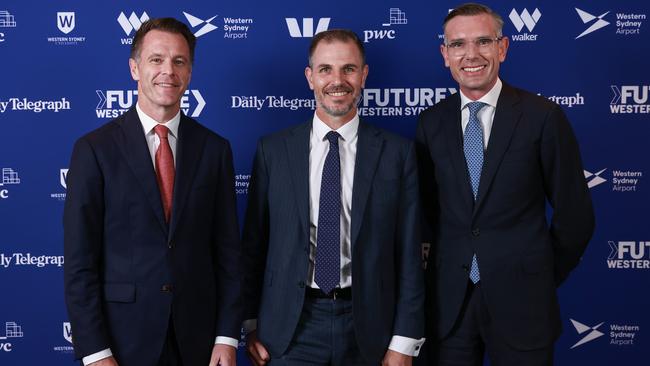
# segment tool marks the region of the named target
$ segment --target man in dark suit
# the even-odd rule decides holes
[[[593,231],[594,221],[592,206],[584,176],[577,142],[570,125],[560,107],[543,98],[503,83],[498,76],[499,65],[506,57],[508,39],[502,36],[503,21],[499,15],[483,5],[466,3],[450,12],[444,22],[445,42],[440,49],[446,65],[460,86],[460,92],[423,112],[420,117],[416,141],[418,153],[424,229],[423,241],[432,244],[428,265],[428,313],[432,330],[432,344],[437,346],[437,365],[481,365],[486,350],[492,365],[551,365],[553,361],[553,345],[561,330],[556,288],[577,265]],[[546,202],[554,209],[549,225],[546,219]]]
[[[378,365],[410,365],[424,340],[424,285],[420,266],[418,188],[414,146],[406,140],[360,121],[356,108],[368,71],[361,41],[352,31],[331,30],[317,34],[312,41],[305,75],[318,105],[313,120],[263,138],[259,142],[254,164],[244,231],[243,248],[251,275],[244,291],[245,296],[247,328],[257,328],[247,336],[249,357],[257,365]]]
[[[138,85],[138,101],[136,107],[77,141],[72,154],[64,215],[65,275],[65,295],[73,333],[75,354],[84,364],[133,366],[160,365],[234,365],[241,321],[240,302],[240,255],[231,148],[227,141],[180,112],[180,100],[190,80],[196,39],[185,24],[171,18],[146,21],[135,35],[129,61],[131,75]]]

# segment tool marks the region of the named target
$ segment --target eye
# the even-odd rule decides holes
[[[344,68],[344,72],[347,74],[349,74],[355,72],[356,69],[352,66],[347,66]]]
[[[455,42],[451,42],[448,44],[448,48],[457,49],[463,48],[464,44],[462,41],[453,41]]]
[[[331,67],[329,66],[323,66],[319,68],[319,72],[322,73],[326,73],[330,71],[331,69]]]
[[[162,63],[162,58],[158,57],[154,57],[150,59],[150,62],[155,64],[159,64]]]
[[[174,64],[180,66],[182,66],[186,64],[186,61],[183,59],[176,59],[175,61],[174,59]]]
[[[492,44],[493,40],[489,38],[480,38],[476,40],[477,44],[477,45],[482,46],[488,46]]]

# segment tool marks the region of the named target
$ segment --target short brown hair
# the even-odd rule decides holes
[[[157,18],[148,20],[143,23],[142,24],[135,34],[131,47],[131,52],[130,57],[137,60],[139,58],[142,41],[147,33],[153,30],[157,30],[175,34],[179,34],[185,38],[189,47],[190,55],[190,62],[193,63],[195,46],[196,46],[196,38],[187,26],[187,25],[174,18],[169,17],[167,18]]]
[[[470,16],[483,14],[487,14],[491,16],[494,20],[497,27],[497,32],[496,36],[501,38],[502,34],[502,30],[504,22],[501,16],[485,5],[476,3],[467,3],[460,5],[448,13],[443,22],[443,31],[444,31],[448,22],[452,19],[457,16]]]
[[[346,43],[352,41],[357,47],[360,52],[362,58],[362,62],[365,66],[365,51],[362,43],[356,33],[350,30],[344,29],[333,29],[331,30],[327,30],[316,34],[312,39],[310,44],[308,57],[310,68],[312,65],[312,57],[315,50],[319,43],[323,42],[330,43],[336,41],[338,41]]]

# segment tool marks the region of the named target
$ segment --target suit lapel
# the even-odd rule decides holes
[[[503,82],[503,86],[498,101],[487,149],[479,186],[478,199],[475,206],[474,215],[480,207],[486,196],[503,157],[509,145],[514,131],[521,117],[521,111],[517,106],[519,98],[514,89]]]
[[[456,93],[449,98],[453,98],[447,105],[447,109],[441,120],[445,123],[445,133],[450,156],[452,163],[464,202],[471,210],[474,205],[473,198],[473,194],[467,168],[463,147],[461,117],[460,94]]]
[[[292,186],[291,192],[295,192],[294,196],[298,210],[300,222],[303,232],[309,234],[309,144],[310,134],[312,122],[311,120],[296,127],[285,140],[290,171],[289,173]]]
[[[152,208],[153,212],[160,224],[162,230],[167,234],[167,226],[164,217],[159,188],[157,182],[154,168],[141,123],[134,107],[127,111],[125,117],[119,124],[121,128],[118,133],[114,134],[118,146],[122,153],[124,158],[135,176]]]
[[[351,234],[351,246],[354,247],[358,237],[361,224],[369,194],[381,152],[383,140],[380,131],[360,120],[358,132],[357,151],[356,155],[352,197]]]

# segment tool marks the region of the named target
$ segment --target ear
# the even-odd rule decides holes
[[[447,47],[443,44],[441,44],[440,47],[440,51],[442,56],[444,60],[444,63],[446,67],[450,67],[450,64],[448,58],[448,52]]]
[[[508,37],[504,36],[502,40],[500,41],[498,46],[499,46],[498,50],[499,54],[499,61],[501,62],[505,61],[509,45],[509,41]]]
[[[139,72],[138,65],[135,59],[131,58],[129,58],[129,66],[131,74],[132,77],[134,81],[139,81],[140,77],[139,76]]]
[[[362,80],[361,87],[364,88],[365,88],[365,84],[369,71],[369,67],[366,63],[363,67],[362,76]]]
[[[305,76],[307,80],[309,87],[312,90],[314,90],[314,86],[312,80],[312,75],[313,71],[312,71],[311,67],[307,66],[305,69]]]

